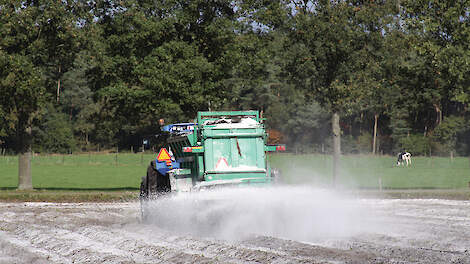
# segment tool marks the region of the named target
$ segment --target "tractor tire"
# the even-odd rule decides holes
[[[154,161],[152,161],[147,168],[147,172],[146,176],[142,177],[140,188],[140,200],[141,218],[142,222],[148,221],[150,213],[150,201],[157,196],[157,184],[158,172],[154,168]]]
[[[141,179],[140,189],[140,193],[139,197],[142,199],[143,198],[148,198],[147,181],[147,177],[145,176],[144,175]]]
[[[143,222],[144,221],[148,220],[150,213],[150,209],[151,205],[150,201],[157,198],[162,195],[169,193],[171,191],[171,187],[168,173],[165,175],[160,174],[155,168],[155,161],[151,161],[147,169],[147,174],[142,179],[140,189],[141,218]]]
[[[155,168],[154,161],[152,161],[148,167],[147,170],[147,174],[148,184],[149,194],[151,198],[155,198],[159,196],[167,193],[171,191],[171,186],[170,181],[168,173],[164,175],[159,173]]]
[[[152,161],[149,165],[147,169],[147,177],[146,175],[147,181],[147,190],[149,198],[155,198],[157,194],[158,190],[157,186],[159,175],[158,171],[155,168],[154,161]]]

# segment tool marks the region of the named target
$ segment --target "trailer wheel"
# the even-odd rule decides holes
[[[280,183],[281,181],[281,174],[279,170],[274,168],[272,168],[271,171],[272,182],[276,184]]]

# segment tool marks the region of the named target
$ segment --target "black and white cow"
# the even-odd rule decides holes
[[[408,152],[402,152],[398,155],[397,166],[404,165],[406,165],[407,166],[411,164],[411,154]]]

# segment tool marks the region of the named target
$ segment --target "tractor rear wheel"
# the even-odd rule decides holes
[[[147,191],[150,198],[152,198],[156,196],[157,194],[157,186],[159,174],[157,170],[155,168],[154,161],[152,161],[149,165],[147,169],[147,176],[146,174],[147,180]]]
[[[154,198],[154,197],[167,193],[171,191],[171,186],[169,176],[168,174],[162,174],[155,169],[155,161],[152,161],[148,167],[147,170],[148,188],[150,197]]]
[[[140,189],[141,216],[143,221],[147,219],[150,213],[149,209],[150,205],[149,201],[156,198],[161,195],[167,193],[171,191],[171,187],[169,178],[169,174],[163,175],[156,170],[155,161],[151,161],[147,169],[147,174],[142,179]]]
[[[140,201],[141,217],[142,221],[147,221],[149,217],[150,211],[150,200],[157,196],[157,184],[158,172],[155,170],[154,161],[152,161],[147,168],[147,172],[146,176],[142,177],[140,188]]]

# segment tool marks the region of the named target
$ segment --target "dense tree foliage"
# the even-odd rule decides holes
[[[331,153],[333,149],[333,134],[341,138],[342,153],[379,153],[392,154],[405,148],[417,155],[470,155],[470,0],[381,1],[365,0],[282,0],[272,1],[250,0],[174,0],[26,1],[0,0],[0,142],[2,149],[21,154],[32,150],[38,152],[67,152],[101,148],[138,149],[143,139],[152,138],[160,132],[159,118],[167,123],[191,121],[199,110],[218,110],[259,109],[267,119],[267,126],[274,140],[286,143],[290,151]]]

